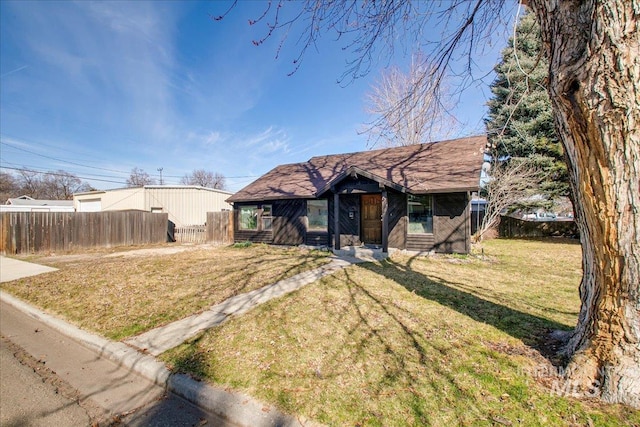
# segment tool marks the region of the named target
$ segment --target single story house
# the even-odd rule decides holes
[[[343,246],[375,245],[387,253],[389,247],[401,249],[455,253],[466,253],[470,251],[471,224],[470,205],[471,193],[479,190],[480,175],[486,143],[485,135],[452,140],[352,153],[314,157],[305,163],[279,165],[226,200],[234,205],[234,240],[290,245],[300,244],[330,246],[339,249]]]
[[[225,200],[234,193],[221,190],[199,186],[185,185],[146,185],[141,187],[132,187],[101,191],[93,191],[73,194],[73,204],[78,212],[93,212],[123,210],[140,210],[149,212],[168,213],[168,218],[178,227],[206,224],[206,212],[216,212],[233,209]]]
[[[53,200],[35,199],[29,196],[24,195],[17,198],[9,198],[6,203],[0,206],[0,212],[74,212],[75,210],[72,200]]]

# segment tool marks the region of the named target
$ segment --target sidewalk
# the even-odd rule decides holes
[[[30,263],[2,256],[0,256],[0,282],[6,282],[19,279],[20,278],[33,276],[57,270],[56,268]]]
[[[128,345],[155,356],[159,355],[166,351],[179,345],[201,332],[221,324],[231,317],[243,314],[251,309],[272,299],[294,291],[323,277],[333,273],[358,260],[348,260],[336,258],[328,264],[310,271],[304,272],[292,277],[247,293],[241,294],[228,299],[199,314],[193,315],[175,322],[156,328],[124,341]]]
[[[297,426],[314,424],[282,413],[275,407],[258,401],[246,395],[227,391],[198,382],[185,375],[171,373],[164,365],[153,357],[183,342],[195,334],[220,324],[232,315],[239,315],[269,300],[293,291],[335,272],[353,263],[371,261],[352,257],[337,257],[329,264],[268,286],[229,299],[204,312],[131,338],[124,343],[110,341],[102,337],[89,333],[50,315],[0,290],[0,299],[3,303],[1,328],[2,334],[29,352],[36,358],[46,349],[55,348],[64,364],[54,370],[65,373],[69,378],[80,377],[69,382],[88,397],[97,399],[101,405],[114,413],[125,413],[133,409],[127,405],[140,406],[140,402],[157,399],[165,389],[220,417],[221,421],[214,425],[279,426]],[[56,270],[51,268],[12,259],[0,257],[3,282]],[[114,378],[106,374],[115,369],[104,366],[89,371],[87,367],[101,359],[106,359],[117,364],[122,371]],[[17,315],[6,308],[7,304],[21,312],[24,319],[18,321],[22,326],[12,328],[6,318]],[[46,335],[63,334],[48,342],[42,340],[42,336],[28,331],[42,331],[46,328],[52,329]],[[83,384],[82,378],[92,384],[93,389]],[[109,390],[115,390],[117,394],[109,398]]]

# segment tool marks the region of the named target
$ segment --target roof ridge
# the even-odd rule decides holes
[[[381,152],[389,150],[396,150],[407,149],[419,146],[431,145],[443,143],[453,142],[457,142],[468,139],[477,138],[486,138],[487,135],[479,134],[477,135],[473,135],[462,137],[442,140],[419,143],[415,144],[396,146],[387,147],[369,150],[357,151],[352,152],[331,154],[316,156],[311,157],[308,162],[318,158],[325,158],[343,156],[351,156],[364,153],[368,154],[377,152]]]

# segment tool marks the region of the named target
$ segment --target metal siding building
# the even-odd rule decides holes
[[[98,191],[74,194],[74,204],[78,212],[89,211],[95,211],[98,207],[101,211],[124,210],[140,210],[150,212],[159,212],[168,213],[170,221],[174,222],[176,226],[201,225],[206,223],[206,213],[227,210],[231,210],[232,206],[225,201],[232,193],[221,190],[197,186],[165,186],[150,185],[145,187],[126,188],[104,191]]]

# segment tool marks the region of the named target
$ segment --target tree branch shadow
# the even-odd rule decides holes
[[[396,282],[408,290],[426,299],[442,305],[481,323],[489,325],[521,341],[525,345],[537,351],[556,366],[565,361],[559,359],[558,350],[562,343],[550,339],[550,333],[557,330],[568,331],[572,329],[566,325],[550,319],[515,309],[507,305],[494,302],[484,298],[469,291],[469,284],[449,281],[439,277],[426,275],[411,268],[417,257],[413,257],[405,265],[389,259],[381,263],[368,263],[360,265],[365,269],[386,277]]]

